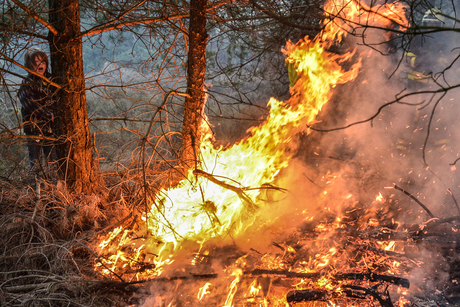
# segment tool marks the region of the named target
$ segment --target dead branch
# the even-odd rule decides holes
[[[105,32],[122,28],[125,28],[129,26],[142,25],[154,23],[167,22],[167,21],[178,20],[189,16],[189,13],[183,13],[185,14],[180,14],[173,16],[154,18],[147,18],[139,20],[127,20],[116,23],[111,23],[100,25],[95,26],[95,27],[88,30],[80,33],[81,34],[75,38],[80,38]]]
[[[415,197],[412,194],[401,188],[396,185],[394,185],[394,189],[396,189],[403,192],[403,193],[407,195],[423,208],[430,216],[431,218],[435,218],[435,217],[428,208]]]
[[[456,206],[459,213],[460,213],[460,207],[456,199],[451,190],[451,189],[448,188],[447,190],[451,196]]]

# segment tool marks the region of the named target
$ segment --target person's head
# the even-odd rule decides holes
[[[435,8],[426,11],[424,15],[422,20],[422,24],[423,26],[432,27],[439,27],[443,26],[445,17],[443,16],[441,11]]]
[[[48,63],[49,65],[48,57],[44,50],[41,49],[36,47],[30,47],[26,52],[24,58],[24,63],[25,67],[36,72],[37,73],[43,76],[48,69]]]

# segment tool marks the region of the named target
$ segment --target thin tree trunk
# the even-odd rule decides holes
[[[89,130],[85,89],[82,49],[82,41],[78,37],[80,33],[80,23],[79,0],[49,0],[50,9],[49,16],[51,25],[57,30],[57,35],[50,34],[51,63],[53,80],[63,87],[54,94],[56,102],[54,107],[56,120],[56,132],[61,141],[57,144],[57,153],[61,173],[70,188],[77,192],[89,193],[93,191],[96,178],[92,168],[93,164],[91,141]]]
[[[184,112],[183,129],[182,134],[183,138],[181,154],[182,165],[184,170],[197,167],[198,160],[200,139],[200,126],[203,119],[203,114],[205,103],[205,93],[204,89],[206,62],[206,49],[208,36],[206,29],[206,10],[207,0],[191,0],[190,5],[189,42],[188,64],[187,71],[187,93],[190,95],[185,99]]]

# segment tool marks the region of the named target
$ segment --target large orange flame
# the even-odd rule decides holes
[[[383,27],[389,27],[395,24],[401,26],[408,24],[398,4],[383,5],[380,9],[368,7],[356,1],[343,2],[341,6],[332,0],[324,7],[328,17],[324,25],[324,31],[312,41],[307,37],[295,44],[289,41],[283,51],[287,56],[286,60],[295,66],[299,77],[292,90],[293,95],[286,103],[272,98],[268,102],[270,112],[264,123],[257,127],[250,129],[248,137],[229,148],[215,147],[209,133],[201,140],[199,169],[189,171],[187,178],[183,180],[174,188],[163,190],[157,195],[150,210],[144,217],[150,234],[153,239],[133,248],[137,255],[124,258],[122,246],[133,244],[127,239],[130,231],[120,228],[105,238],[99,247],[103,249],[112,248],[113,255],[105,263],[105,267],[113,269],[130,261],[139,261],[140,251],[144,249],[151,251],[160,256],[150,260],[155,262],[156,269],[144,271],[150,276],[160,274],[162,265],[169,262],[168,257],[186,240],[201,244],[212,238],[229,236],[233,237],[244,236],[244,231],[253,221],[253,212],[265,204],[260,196],[262,188],[273,181],[280,171],[288,166],[293,154],[292,139],[300,131],[308,131],[308,126],[314,122],[317,115],[330,98],[332,88],[339,84],[352,80],[357,76],[360,65],[359,59],[348,71],[343,69],[340,64],[350,59],[355,53],[335,54],[327,51],[333,43],[338,43],[343,39],[350,27],[359,22],[359,18],[366,18]],[[116,235],[122,239],[115,240]]]

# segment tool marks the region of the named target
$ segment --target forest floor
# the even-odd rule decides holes
[[[0,198],[0,237],[1,246],[0,259],[0,306],[128,306],[130,297],[136,289],[122,286],[103,275],[94,268],[98,260],[98,256],[93,247],[98,237],[113,229],[112,225],[135,210],[125,202],[135,201],[126,196],[123,200],[121,196],[125,187],[115,186],[100,195],[83,196],[69,193],[62,182],[54,184],[41,180],[34,184],[22,185],[0,182],[1,193]]]
[[[143,293],[149,295],[146,284],[126,282],[115,274],[108,276],[95,268],[100,259],[97,249],[98,240],[119,225],[134,226],[145,207],[139,183],[114,180],[103,193],[86,196],[71,194],[62,182],[52,183],[40,180],[34,184],[22,185],[0,182],[0,240],[1,244],[0,261],[0,306],[74,306],[121,307],[142,305],[139,295]],[[459,255],[460,245],[460,217],[456,216],[440,219],[432,219],[425,223],[408,226],[404,231],[390,231],[394,221],[388,210],[376,212],[362,204],[347,211],[348,219],[333,237],[331,243],[338,244],[348,262],[348,251],[356,251],[364,258],[381,264],[382,273],[386,274],[386,267],[396,259],[408,267],[407,275],[430,265],[429,275],[411,276],[411,286],[414,294],[404,306],[421,306],[425,307],[444,306],[460,306],[460,259]],[[298,233],[306,237],[301,240],[310,244],[296,250],[296,260],[300,260],[302,253],[317,247],[316,240],[321,235],[317,230],[328,218],[318,215]],[[401,240],[406,242],[404,248],[398,252],[387,252],[374,247],[378,241]],[[385,227],[359,230],[352,226],[372,213]],[[295,237],[292,247],[301,239]],[[331,218],[331,226],[336,218]],[[368,262],[364,265],[374,266]],[[402,199],[407,196],[401,193]]]

